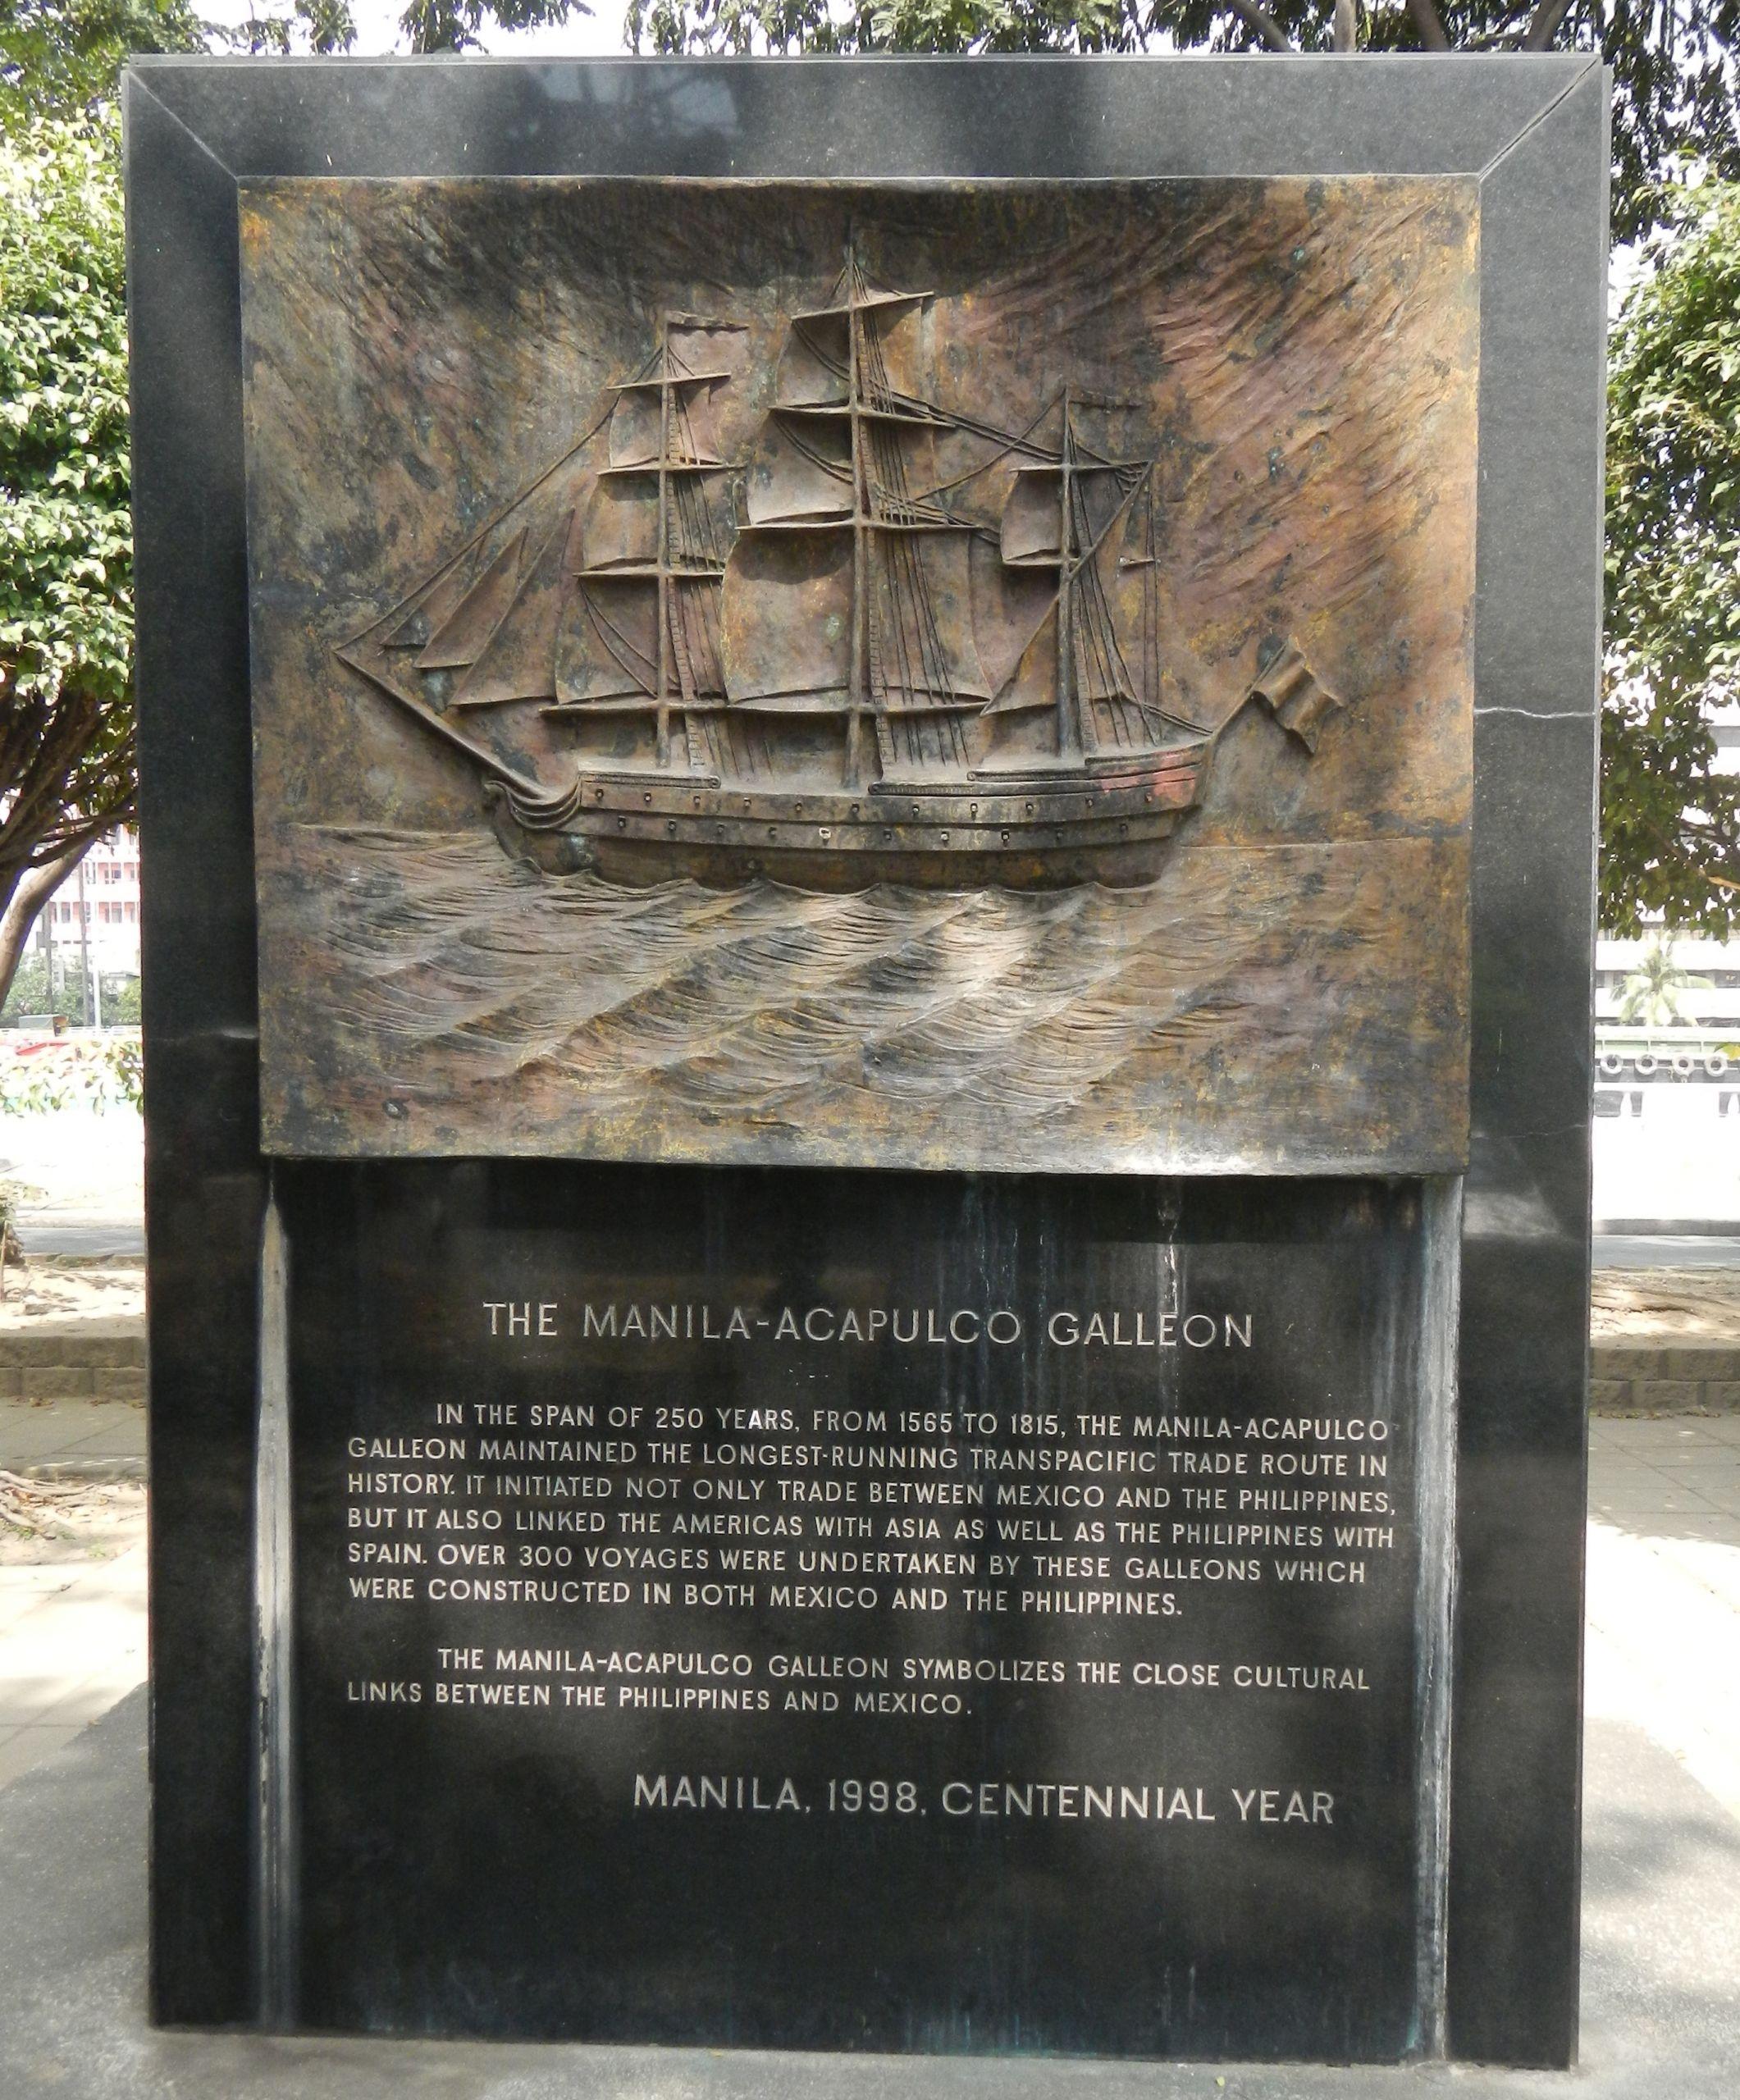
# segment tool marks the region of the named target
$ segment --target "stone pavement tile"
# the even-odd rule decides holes
[[[1704,2095],[1740,2090],[1740,1829],[1692,1776],[1652,1742],[1637,1723],[1592,1716],[1585,1732],[1582,1995],[1582,2029],[1578,2070],[1556,2084],[1585,2100],[1619,2093],[1645,2100],[1700,2100]],[[1457,2074],[1450,2092],[1461,2094],[1464,2075]]]
[[[37,1605],[44,1596],[67,1586],[78,1572],[77,1564],[50,1564],[29,1566],[0,1567],[0,1639],[3,1639],[18,1618]]]
[[[67,1399],[43,1404],[0,1400],[0,1469],[11,1470],[62,1459],[75,1454],[106,1456],[143,1455],[146,1449],[146,1411],[119,1400],[103,1401]],[[113,1451],[95,1448],[107,1442],[115,1445]]]
[[[45,1453],[33,1463],[39,1468],[56,1467],[75,1471],[83,1463],[110,1465],[118,1461],[143,1462],[145,1454],[144,1436],[102,1430]]]
[[[1730,1516],[1740,1515],[1740,1469],[1718,1477],[1701,1469],[1697,1472],[1676,1470],[1669,1477],[1700,1495],[1720,1513]]]
[[[0,1788],[65,1748],[82,1732],[86,1723],[80,1721],[58,1724],[35,1724],[8,1729],[0,1724]]]
[[[1715,1433],[1721,1418],[1675,1415],[1649,1418],[1610,1418],[1604,1420],[1605,1440],[1623,1450],[1646,1458],[1674,1450],[1697,1450],[1728,1444],[1730,1440]]]
[[[0,1644],[0,1728],[25,1725],[82,1724],[105,1711],[144,1678],[147,1659],[145,1548],[141,1544],[112,1561],[82,1564],[62,1587],[46,1592],[11,1620]]]
[[[1677,1759],[1730,1814],[1740,1819],[1740,1618],[1732,1591],[1740,1582],[1740,1554],[1726,1544],[1678,1541],[1637,1535],[1635,1528],[1592,1520],[1587,1531],[1586,1711],[1642,1727]]]
[[[1710,1515],[1722,1514],[1715,1504],[1700,1495],[1663,1480],[1659,1482],[1628,1481],[1592,1491],[1588,1506],[1592,1515],[1631,1518],[1653,1515],[1671,1517],[1694,1513]]]
[[[1606,1449],[1590,1454],[1590,1480],[1610,1480],[1616,1482],[1632,1479],[1665,1477],[1665,1467],[1697,1463],[1682,1452],[1661,1459],[1630,1451]],[[1719,1462],[1723,1454],[1720,1447],[1713,1447],[1702,1456]]]
[[[1720,1600],[1729,1610],[1740,1616],[1740,1519],[1715,1519],[1710,1532],[1687,1536],[1687,1526],[1677,1527],[1674,1536],[1651,1538],[1649,1542],[1657,1556]]]
[[[138,1416],[135,1421],[112,1420],[98,1425],[69,1448],[78,1456],[119,1456],[143,1455],[147,1446],[144,1411],[128,1408],[126,1413]]]
[[[67,1694],[44,1710],[40,1720],[26,1724],[30,1727],[79,1728],[91,1724],[146,1679],[146,1657],[142,1642],[128,1651],[116,1655],[105,1666],[80,1679]]]
[[[1652,1534],[1641,1530],[1640,1520],[1629,1517],[1617,1517],[1611,1521],[1634,1534],[1655,1536],[1664,1547],[1682,1542],[1710,1542],[1731,1547],[1740,1545],[1740,1515],[1728,1513],[1710,1515],[1688,1512],[1672,1518],[1670,1532]]]
[[[82,1422],[75,1426],[68,1423],[62,1408],[52,1406],[32,1407],[0,1402],[0,1468],[12,1469],[38,1462],[47,1454],[94,1431]]]

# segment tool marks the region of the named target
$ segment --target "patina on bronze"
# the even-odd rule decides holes
[[[1085,1172],[1456,1171],[1465,1154],[1478,187],[1463,177],[867,184],[658,180],[244,182],[241,199],[264,1131],[268,1149],[318,1156],[504,1154]]]
[[[806,888],[851,890],[884,881],[1039,888],[1152,881],[1162,843],[1203,795],[1216,739],[1247,700],[1261,700],[1308,751],[1338,701],[1317,682],[1297,646],[1266,637],[1253,682],[1207,678],[1168,624],[1158,587],[1158,456],[1110,457],[1086,431],[1131,423],[1130,409],[1064,385],[1023,430],[1002,428],[983,409],[943,403],[930,367],[952,333],[930,294],[891,290],[868,272],[854,242],[824,304],[783,317],[771,404],[746,465],[725,454],[748,331],[725,317],[664,313],[648,358],[610,389],[585,435],[523,495],[339,654],[475,761],[508,843],[550,870],[646,883],[685,874],[719,886],[766,876]],[[484,712],[532,708],[573,740],[530,773],[505,755],[480,720]],[[996,400],[999,345],[986,342],[955,374]],[[547,514],[551,481],[573,500]]]

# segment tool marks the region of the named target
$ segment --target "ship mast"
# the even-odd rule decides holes
[[[1066,382],[1062,401],[1062,429],[1059,463],[1060,500],[1057,694],[1058,746],[1061,756],[1079,756],[1082,748],[1081,724],[1074,705],[1072,689],[1073,651],[1074,454],[1071,391]]]
[[[846,286],[847,302],[848,413],[852,486],[852,628],[845,785],[854,789],[861,784],[863,766],[864,715],[869,705],[867,568],[869,493],[864,462],[861,390],[861,322],[859,279],[854,249],[848,241],[846,259]]]
[[[770,459],[746,489],[749,513],[728,566],[724,598],[728,700],[734,709],[770,714],[823,712],[844,717],[843,784],[856,789],[876,771],[965,765],[966,745],[961,722],[990,699],[972,631],[965,584],[967,538],[976,528],[936,500],[934,489],[911,493],[913,443],[956,424],[931,402],[903,391],[888,370],[888,338],[899,317],[925,304],[929,294],[879,288],[866,276],[850,238],[828,305],[791,317],[772,409]],[[779,595],[792,588],[774,551],[788,534],[797,567],[826,576],[832,598],[824,615],[813,593],[799,622],[774,612]],[[838,554],[821,555],[815,535],[832,542]]]
[[[724,563],[715,546],[704,486],[708,479],[733,472],[732,462],[710,456],[691,427],[695,398],[730,376],[722,370],[690,370],[673,342],[673,329],[697,326],[692,316],[666,313],[660,316],[657,349],[644,375],[614,386],[619,409],[636,398],[656,405],[656,448],[649,454],[632,444],[599,471],[599,488],[652,484],[651,545],[614,546],[602,559],[596,551],[573,573],[579,585],[592,591],[653,585],[656,633],[650,660],[642,657],[633,677],[633,691],[621,701],[594,698],[559,702],[550,712],[565,714],[650,706],[655,719],[655,765],[667,769],[673,761],[672,714],[691,705],[678,650],[688,646],[675,632],[684,607],[679,588],[720,580]],[[615,627],[596,609],[602,625],[616,633]]]
[[[1147,708],[1130,674],[1107,592],[1106,566],[1116,551],[1112,536],[1124,534],[1131,506],[1147,489],[1152,500],[1152,461],[1107,458],[1081,441],[1075,422],[1079,398],[1067,382],[1044,413],[1059,413],[1062,422],[1054,450],[1039,463],[1020,465],[1002,514],[1002,555],[1006,566],[1053,571],[1057,589],[1013,672],[988,711],[1000,714],[1045,709],[1053,716],[1057,756],[1066,762],[1098,753],[1111,745],[1142,748]],[[1056,640],[1055,664],[1044,674],[1028,655],[1048,626]]]
[[[658,667],[655,696],[655,757],[658,766],[669,767],[670,761],[670,645],[669,611],[671,555],[669,501],[672,381],[669,313],[660,317],[659,347],[660,416],[656,525]]]

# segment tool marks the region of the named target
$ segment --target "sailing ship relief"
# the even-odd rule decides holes
[[[665,315],[644,367],[609,388],[587,435],[524,495],[337,654],[477,766],[505,846],[541,867],[639,886],[684,875],[718,888],[765,879],[804,889],[849,892],[884,882],[948,889],[1138,886],[1156,879],[1170,834],[1203,797],[1218,737],[1252,702],[1308,753],[1339,706],[1290,641],[1272,639],[1244,690],[1201,708],[1163,614],[1158,460],[1105,442],[1126,409],[1063,385],[1025,428],[1003,428],[990,408],[945,404],[929,365],[930,295],[874,281],[852,247],[824,299],[785,321],[770,393],[742,365],[743,327],[727,316]],[[740,397],[756,390],[765,405],[747,430]]]

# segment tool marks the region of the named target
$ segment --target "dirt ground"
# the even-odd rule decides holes
[[[144,1537],[148,1491],[141,1481],[103,1482],[39,1480],[0,1471],[0,1568],[75,1563],[114,1558]]]
[[[56,1481],[22,1477],[0,1468],[0,1568],[80,1563],[113,1558],[141,1541],[145,1531],[147,1492],[143,1481]],[[144,1269],[139,1266],[82,1266],[50,1259],[7,1264],[0,1291],[0,1331],[16,1331],[49,1322],[131,1322],[144,1317]]]
[[[1592,1296],[1592,1338],[1596,1341],[1662,1341],[1680,1345],[1724,1343],[1740,1346],[1740,1270],[1710,1269],[1596,1271]]]
[[[84,1266],[45,1257],[7,1264],[0,1281],[0,1327],[24,1326],[43,1319],[120,1320],[141,1317],[144,1310],[144,1268],[139,1265]]]

